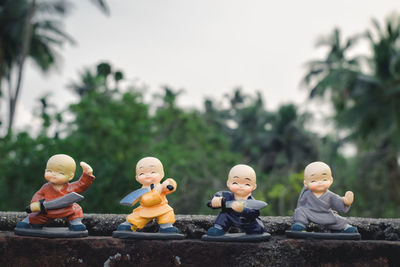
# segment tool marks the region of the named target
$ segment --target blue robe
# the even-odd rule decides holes
[[[222,227],[226,233],[232,225],[239,227],[241,230],[247,234],[262,234],[264,231],[264,226],[262,222],[259,218],[260,212],[257,210],[251,209],[244,207],[242,212],[239,213],[230,208],[226,208],[225,205],[226,202],[235,200],[233,192],[228,191],[220,191],[213,196],[218,197],[223,197],[222,202],[222,210],[217,217],[214,223]],[[247,199],[254,199],[251,195]]]

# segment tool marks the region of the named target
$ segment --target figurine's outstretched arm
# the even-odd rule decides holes
[[[95,178],[95,176],[93,176],[93,171],[92,167],[88,164],[84,162],[80,162],[80,166],[82,167],[83,173],[81,177],[78,181],[72,183],[71,182],[69,186],[71,191],[78,193],[81,193],[87,190],[90,186]]]
[[[340,212],[346,213],[350,210],[350,206],[345,205],[344,197],[342,197],[332,192],[330,192],[330,198],[329,202],[331,206],[332,209],[337,211]],[[346,194],[348,195],[347,192]]]

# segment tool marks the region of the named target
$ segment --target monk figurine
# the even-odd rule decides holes
[[[132,206],[137,203],[141,204],[126,217],[126,221],[118,226],[117,230],[113,234],[114,237],[125,238],[137,238],[142,239],[147,238],[152,239],[179,239],[183,238],[176,227],[172,226],[175,221],[175,215],[172,207],[168,205],[167,195],[175,192],[177,185],[176,181],[171,178],[166,179],[164,182],[160,183],[164,176],[163,165],[159,159],[152,157],[147,157],[140,160],[136,166],[136,179],[143,187],[131,193],[120,202],[124,205]],[[155,218],[160,227],[158,235],[140,232],[136,233],[136,231],[141,229]]]
[[[252,193],[257,187],[255,170],[248,165],[240,164],[231,168],[228,175],[227,186],[230,191],[221,191],[216,193],[208,204],[209,207],[215,209],[222,209],[214,222],[213,227],[209,228],[205,236],[204,234],[201,240],[208,241],[236,241],[240,242],[249,241],[265,241],[270,238],[270,234],[264,232],[264,226],[259,217],[261,209],[268,205],[264,201],[255,200]],[[239,227],[243,233],[235,234],[228,233],[229,229],[233,226]]]
[[[43,230],[42,227],[57,218],[64,218],[68,220],[69,224],[68,233],[60,236],[66,237],[70,234],[74,236],[83,236],[80,234],[73,234],[73,232],[84,232],[83,235],[87,235],[86,227],[82,222],[83,214],[83,210],[76,202],[84,198],[80,194],[88,189],[95,178],[91,167],[85,162],[80,163],[83,173],[78,182],[68,183],[74,177],[76,166],[74,159],[68,155],[62,154],[53,155],[48,161],[45,170],[44,177],[48,182],[41,187],[34,195],[29,206],[26,209],[29,214],[25,219],[17,223],[16,232],[18,234],[24,235],[25,231],[29,235],[33,235],[55,237]]]
[[[307,235],[306,226],[311,222],[325,226],[325,228],[332,230],[333,234],[338,233],[339,240],[342,237],[347,238],[342,234],[352,234],[355,236],[359,236],[357,228],[349,224],[346,219],[338,215],[336,211],[346,213],[348,212],[354,200],[354,193],[348,190],[343,197],[340,196],[330,191],[329,188],[333,182],[332,172],[329,166],[322,162],[313,162],[306,166],[304,173],[304,187],[300,194],[298,201],[297,208],[295,209],[293,217],[294,222],[288,234],[301,235]],[[314,236],[323,238],[324,234]],[[314,233],[310,233],[310,237],[312,237]],[[328,238],[332,238],[332,234],[331,237],[324,235]]]

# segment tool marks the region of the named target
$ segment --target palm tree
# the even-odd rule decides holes
[[[373,20],[373,30],[368,30],[361,38],[369,43],[372,56],[362,56],[349,58],[346,53],[351,46],[359,39],[360,35],[348,39],[344,46],[340,41],[340,32],[335,29],[330,42],[322,43],[331,49],[324,61],[312,61],[308,66],[308,72],[303,81],[310,90],[310,97],[323,97],[329,95],[335,111],[334,118],[339,128],[349,130],[348,138],[353,139],[360,151],[375,149],[381,153],[384,147],[386,152],[385,162],[387,173],[391,182],[390,188],[392,200],[400,201],[400,174],[397,161],[400,150],[400,51],[398,44],[400,40],[400,25],[398,16],[391,16],[383,29],[376,20]]]
[[[93,91],[101,91],[106,93],[110,91],[110,87],[109,83],[111,78],[113,81],[115,86],[115,90],[118,90],[118,83],[124,79],[124,75],[122,71],[113,71],[113,70],[110,64],[106,62],[101,62],[96,67],[96,72],[93,72],[91,69],[87,68],[80,74],[80,81],[76,82],[71,82],[67,87],[77,94],[81,97],[83,97]]]
[[[350,58],[348,55],[349,50],[355,45],[360,38],[358,35],[350,38],[343,42],[342,39],[340,29],[335,28],[330,36],[320,38],[317,42],[316,47],[328,47],[329,50],[325,60],[314,60],[307,63],[308,72],[303,79],[303,84],[310,89],[310,98],[324,96],[329,91],[331,101],[336,109],[341,109],[344,102],[349,92],[347,85],[351,83],[360,70],[359,57],[354,57]]]
[[[67,15],[71,5],[69,1],[59,0],[55,1],[19,0],[0,0],[0,96],[4,95],[2,86],[6,85],[8,90],[7,96],[9,104],[8,125],[8,131],[12,129],[17,101],[19,97],[26,57],[32,58],[42,71],[46,71],[57,62],[58,55],[56,49],[62,46],[66,42],[74,43],[73,39],[62,29],[62,19]],[[108,14],[108,8],[103,0],[94,1],[104,12]]]

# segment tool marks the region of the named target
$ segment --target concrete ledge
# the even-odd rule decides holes
[[[400,241],[386,241],[390,240],[398,240],[400,235],[400,219],[385,219],[349,218],[350,223],[358,227],[362,235],[363,241],[315,240],[298,240],[285,238],[284,231],[290,227],[293,220],[289,217],[262,217],[267,231],[274,235],[270,241],[257,243],[213,242],[206,242],[199,240],[201,236],[212,224],[216,216],[190,215],[177,215],[177,221],[175,225],[188,237],[183,240],[168,241],[146,240],[127,240],[117,239],[110,236],[119,224],[125,220],[126,215],[106,214],[86,214],[84,221],[91,236],[86,238],[66,239],[61,238],[51,239],[15,236],[12,231],[18,221],[24,218],[27,214],[14,212],[0,212],[0,266],[118,266],[258,266],[262,265],[277,266],[337,266],[341,265],[356,266],[400,266]],[[149,231],[157,231],[157,224],[151,224],[144,230]],[[53,225],[58,226],[66,225],[65,221],[57,220]],[[309,229],[315,229],[314,225]]]
[[[136,240],[124,240],[101,236],[90,236],[86,238],[70,239],[50,239],[14,236],[11,232],[0,232],[0,266],[105,266],[262,266],[266,265],[271,266],[400,266],[400,241],[318,241],[286,239],[275,236],[270,241],[257,243],[206,242],[198,240],[190,239],[176,241]]]
[[[348,222],[358,228],[363,240],[385,240],[396,241],[400,240],[400,219],[378,219],[350,217]],[[90,235],[99,236],[111,236],[116,227],[125,220],[126,215],[120,214],[85,214],[84,223],[87,227]],[[175,226],[179,228],[182,233],[185,234],[187,239],[200,239],[201,237],[212,224],[216,216],[204,215],[176,215],[176,221]],[[284,235],[285,231],[289,229],[293,222],[291,217],[285,217],[279,216],[273,217],[265,216],[261,218],[265,225],[266,231],[274,235]],[[9,231],[13,230],[17,222],[23,219],[27,213],[19,212],[0,212],[0,231]],[[155,232],[158,228],[157,223],[151,223],[145,227],[144,231]],[[58,226],[67,226],[65,220],[57,220],[51,225]],[[309,230],[321,229],[315,225],[310,225]]]

